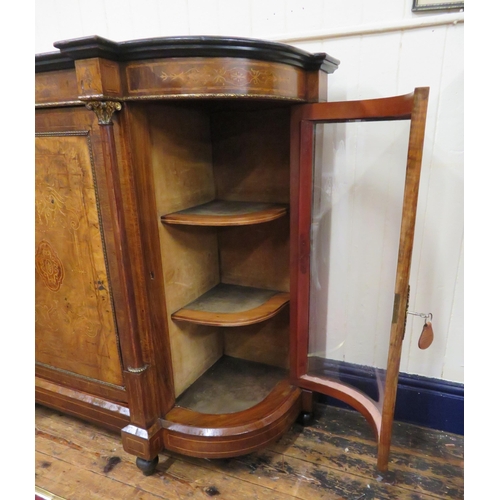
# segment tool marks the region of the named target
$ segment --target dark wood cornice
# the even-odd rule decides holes
[[[66,56],[59,52],[51,52],[47,53],[35,54],[35,73],[44,72],[58,70],[69,69],[74,68],[74,60]]]
[[[74,60],[98,57],[119,61],[127,61],[179,57],[226,57],[245,58],[282,63],[308,70],[321,70],[327,73],[333,73],[339,65],[339,61],[325,53],[316,53],[312,54],[292,46],[280,43],[247,38],[222,37],[210,36],[193,36],[153,38],[120,42],[116,42],[97,36],[93,36],[57,42],[53,44],[60,51],[35,55],[35,71],[39,72],[57,69],[66,69],[72,66]]]

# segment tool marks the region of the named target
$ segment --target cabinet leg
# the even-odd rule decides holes
[[[314,417],[314,413],[310,412],[302,411],[299,415],[296,422],[305,427],[311,425],[313,421]]]
[[[304,390],[302,392],[302,410],[297,419],[297,423],[304,426],[307,426],[311,424],[314,418],[314,414],[313,410],[314,406],[314,394],[312,391]]]
[[[152,475],[154,473],[159,460],[158,456],[157,456],[152,460],[146,460],[138,457],[136,460],[136,464],[137,466],[143,473],[146,476]]]

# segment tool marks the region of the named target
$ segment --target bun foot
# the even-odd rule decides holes
[[[153,474],[154,473],[159,460],[157,455],[153,460],[146,460],[138,457],[136,460],[136,464],[138,468],[142,471],[145,476],[149,476]]]
[[[297,423],[305,427],[311,425],[312,423],[314,418],[314,414],[311,412],[303,412],[305,411],[301,412],[297,419]]]

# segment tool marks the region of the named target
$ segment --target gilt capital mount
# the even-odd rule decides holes
[[[111,120],[113,115],[115,111],[121,110],[122,106],[120,102],[114,101],[90,101],[86,104],[86,108],[95,112],[96,116],[97,116],[99,125],[106,125],[113,124]]]

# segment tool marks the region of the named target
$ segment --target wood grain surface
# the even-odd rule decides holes
[[[220,414],[209,414],[201,413],[185,408],[175,407],[166,416],[162,423],[165,430],[164,437],[165,448],[169,450],[200,458],[223,458],[239,456],[262,448],[278,438],[288,430],[297,417],[301,409],[301,391],[289,384],[288,380],[284,379],[276,384],[264,400],[245,410]],[[243,384],[240,390],[245,390]]]
[[[117,385],[122,385],[122,370],[118,348],[112,301],[111,286],[108,276],[100,215],[96,193],[96,184],[88,133],[68,132],[68,135],[43,135],[36,137],[36,166],[35,170],[36,200],[35,262],[36,274],[36,361],[80,375]]]
[[[205,499],[211,496],[227,500],[254,498],[258,500],[331,500],[372,498],[402,500],[458,500],[464,498],[464,437],[397,422],[394,426],[393,449],[389,473],[381,473],[375,469],[376,446],[371,430],[363,417],[356,412],[317,405],[315,409],[316,418],[311,426],[304,428],[296,424],[277,442],[269,444],[266,449],[233,459],[195,459],[173,453],[161,453],[156,473],[146,478],[135,466],[135,458],[121,449],[119,435],[40,406],[36,407],[35,434],[35,485],[68,500],[94,500],[136,499],[151,500],[184,498]]]
[[[161,216],[162,222],[168,224],[196,225],[201,226],[235,226],[256,224],[270,221],[278,218],[286,214],[287,210],[287,206],[272,204],[240,202],[231,202],[220,200],[215,200],[208,203],[174,213]]]
[[[165,97],[174,95],[205,96],[215,95],[219,97],[251,96],[302,100],[306,99],[305,71],[279,63],[260,61],[253,61],[241,58],[227,58],[222,57],[210,58],[192,57],[188,58],[175,58],[159,60],[132,62],[126,63],[124,67],[126,92],[129,97],[140,97],[160,95]]]
[[[35,76],[35,101],[37,105],[48,105],[61,102],[73,102],[78,101],[78,90],[76,74],[74,69],[66,69],[53,72],[43,73],[37,73]]]
[[[276,315],[289,302],[289,294],[275,291],[221,283],[191,303],[172,314],[172,319],[175,320],[214,326],[229,327],[249,325],[264,321]]]

